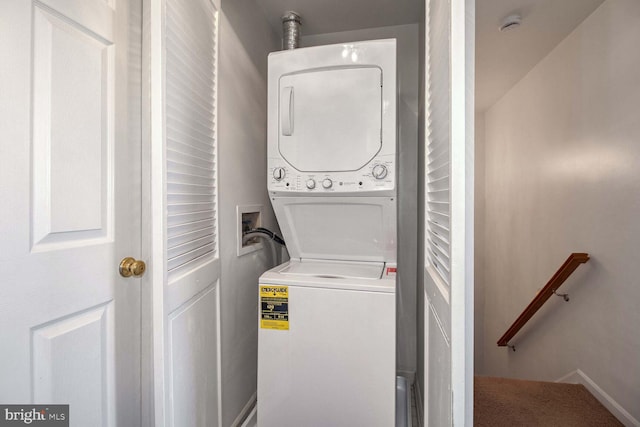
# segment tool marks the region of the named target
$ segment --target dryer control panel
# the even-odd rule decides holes
[[[381,156],[377,157],[359,171],[333,172],[300,172],[281,159],[270,159],[268,171],[268,191],[275,193],[303,193],[308,195],[315,194],[340,193],[351,193],[395,190],[396,174],[394,156]]]
[[[354,196],[392,197],[397,192],[397,117],[396,40],[388,39],[353,43],[318,46],[270,53],[268,61],[267,175],[268,190],[271,194],[297,197],[318,196]]]

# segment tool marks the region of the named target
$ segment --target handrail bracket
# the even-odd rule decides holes
[[[552,293],[557,296],[563,298],[565,302],[568,302],[570,300],[569,295],[568,293],[561,294],[556,292],[556,289],[552,289]]]

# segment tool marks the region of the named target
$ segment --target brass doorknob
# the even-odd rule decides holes
[[[139,277],[143,275],[146,269],[146,265],[144,261],[138,260],[131,257],[127,257],[121,260],[119,267],[119,272],[121,276],[125,277],[129,277],[133,276],[135,277]]]

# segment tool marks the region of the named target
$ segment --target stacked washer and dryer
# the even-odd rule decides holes
[[[268,67],[268,192],[291,259],[263,274],[259,281],[258,399],[258,427],[332,427],[373,426],[387,427],[395,425],[396,371],[396,210],[397,200],[396,109],[396,41],[392,39],[305,48],[270,53]]]

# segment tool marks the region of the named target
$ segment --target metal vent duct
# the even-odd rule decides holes
[[[300,46],[300,42],[302,19],[296,12],[288,11],[282,16],[283,32],[283,48],[286,50],[290,50],[298,48]]]

